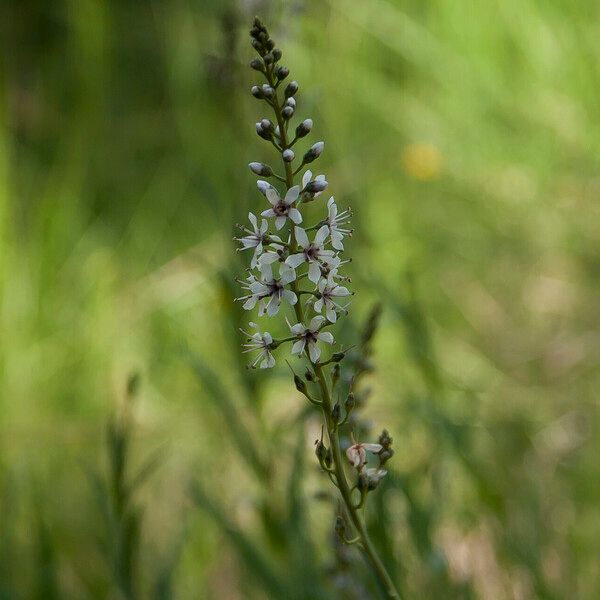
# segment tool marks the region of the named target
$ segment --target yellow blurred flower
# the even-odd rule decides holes
[[[438,148],[430,144],[424,143],[411,143],[404,147],[401,154],[401,163],[404,170],[410,177],[422,181],[428,181],[436,179],[439,175],[441,171],[442,157]]]

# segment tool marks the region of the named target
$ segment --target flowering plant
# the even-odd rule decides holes
[[[267,205],[259,217],[252,213],[248,215],[250,227],[239,226],[243,234],[238,240],[242,250],[252,251],[248,276],[240,282],[246,293],[239,298],[246,310],[258,309],[258,316],[276,317],[284,305],[293,310],[293,323],[286,319],[290,334],[280,340],[251,321],[252,333],[243,331],[247,338],[244,351],[257,353],[248,367],[265,369],[275,366],[275,352],[289,343],[291,354],[306,357],[307,368],[304,378],[294,373],[295,386],[322,414],[329,446],[321,439],[316,442],[316,453],[320,466],[339,490],[342,506],[334,527],[344,543],[359,545],[389,598],[400,598],[397,592],[366,531],[363,512],[368,495],[388,472],[382,467],[393,454],[390,436],[384,431],[377,443],[354,443],[348,447],[345,459],[338,429],[348,421],[355,404],[352,391],[345,400],[343,412],[339,402],[334,402],[335,389],[347,350],[337,350],[324,359],[324,350],[335,345],[334,335],[329,330],[348,309],[345,299],[353,294],[344,284],[351,282],[342,272],[345,239],[353,234],[349,226],[351,209],[340,211],[333,196],[327,201],[324,218],[313,225],[305,224],[303,206],[316,200],[329,187],[325,176],[305,170],[300,183],[294,183],[295,177],[309,164],[317,160],[324,150],[324,142],[319,141],[311,145],[298,161],[294,148],[314,128],[312,119],[304,119],[294,128],[290,126],[297,107],[298,82],[284,83],[289,74],[288,68],[279,64],[282,54],[259,19],[255,19],[251,32],[252,45],[259,55],[250,62],[251,67],[263,75],[267,83],[252,86],[251,95],[267,104],[274,113],[274,121],[263,117],[256,125],[256,133],[275,148],[281,160],[282,174],[267,164],[253,161],[248,165],[258,177],[257,186]],[[377,456],[378,466],[368,467],[368,453]],[[264,179],[275,179],[285,187],[281,191]],[[353,538],[345,536],[348,524],[353,529]]]

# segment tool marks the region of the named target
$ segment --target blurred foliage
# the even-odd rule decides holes
[[[237,329],[247,318],[234,303],[233,276],[241,271],[231,241],[233,224],[261,202],[245,164],[270,157],[253,134],[259,108],[249,94],[247,28],[254,12],[265,17],[300,88],[298,116],[311,116],[327,148],[320,163],[340,204],[351,204],[355,213],[352,274],[357,296],[340,337],[350,346],[375,303],[382,302],[382,315],[361,389],[373,388],[361,424],[375,435],[385,426],[396,439],[392,473],[368,510],[375,539],[406,598],[594,600],[600,596],[600,444],[597,390],[600,383],[600,259],[600,115],[596,91],[600,72],[600,4],[591,0],[508,0],[497,2],[388,0],[258,1],[5,0],[0,12],[0,598],[376,598],[357,551],[336,545],[330,535],[336,508],[311,451],[319,429],[291,384],[287,367],[267,376],[245,371]],[[144,382],[125,430],[115,419],[124,406],[123,383],[138,370]]]

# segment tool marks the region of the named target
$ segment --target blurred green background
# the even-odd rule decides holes
[[[298,116],[314,118],[313,142],[324,138],[327,148],[318,165],[340,204],[354,207],[356,233],[350,245],[355,302],[341,336],[349,344],[375,304],[382,301],[382,318],[372,345],[374,371],[363,380],[374,434],[387,426],[396,441],[392,472],[370,512],[374,536],[406,599],[443,598],[594,600],[600,597],[600,446],[597,390],[600,384],[600,103],[600,4],[591,0],[505,0],[501,2],[396,0],[320,0],[280,2],[173,0],[5,0],[0,7],[0,598],[225,598],[378,598],[357,552],[337,547],[330,534],[335,508],[311,451],[319,426],[291,385],[289,371],[246,373],[236,330],[247,319],[232,302],[243,264],[233,250],[233,225],[262,204],[246,163],[273,158],[267,146],[254,135],[254,123],[265,111],[247,92],[256,75],[245,66],[252,55],[247,33],[254,13],[264,18],[300,86]]]

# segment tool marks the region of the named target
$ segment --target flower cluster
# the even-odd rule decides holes
[[[312,119],[303,119],[295,128],[291,124],[297,109],[298,82],[284,83],[289,74],[288,68],[279,64],[282,54],[275,46],[263,25],[257,19],[251,32],[252,43],[259,56],[251,62],[251,67],[265,76],[266,84],[252,86],[251,94],[267,104],[274,112],[275,120],[264,117],[255,124],[257,134],[272,145],[280,155],[282,172],[263,162],[250,162],[249,169],[260,178],[256,186],[266,202],[259,215],[248,213],[249,226],[238,226],[243,234],[236,239],[241,245],[240,250],[251,252],[248,276],[240,282],[245,293],[238,299],[246,310],[257,310],[259,316],[275,317],[283,305],[293,311],[293,323],[288,320],[289,337],[276,341],[268,331],[261,332],[256,324],[251,324],[256,333],[247,334],[246,351],[257,351],[257,356],[248,367],[270,368],[276,364],[272,351],[284,342],[290,342],[291,353],[307,356],[314,365],[321,360],[322,344],[334,345],[334,335],[325,329],[337,321],[339,314],[346,314],[348,305],[345,299],[352,294],[344,284],[348,279],[339,271],[343,264],[344,239],[353,233],[349,226],[351,213],[349,209],[340,211],[332,195],[323,208],[323,220],[307,225],[303,211],[304,205],[314,201],[327,189],[328,183],[324,174],[314,176],[311,170],[305,169],[300,183],[294,184],[294,179],[306,165],[317,160],[324,150],[324,141],[313,143],[300,157],[292,148],[312,131]]]

